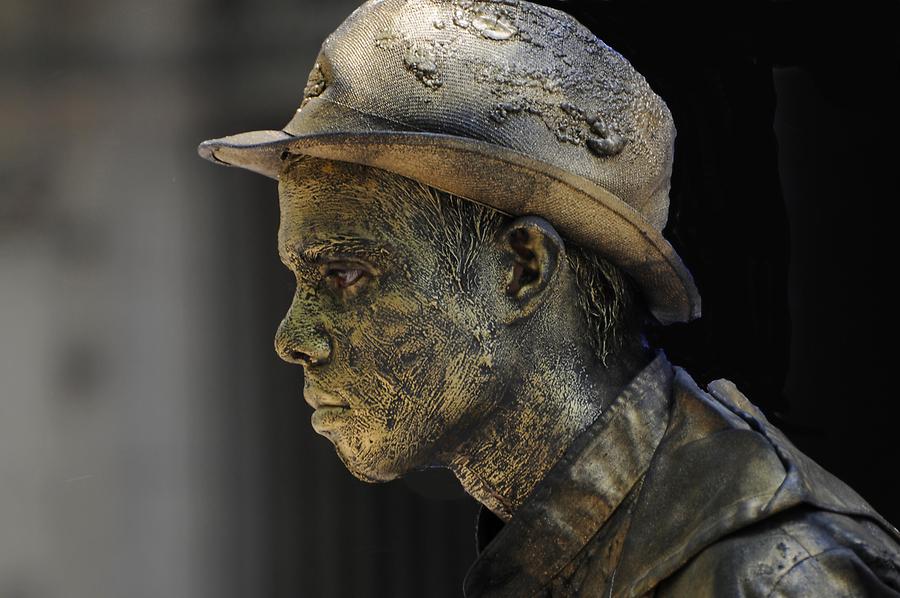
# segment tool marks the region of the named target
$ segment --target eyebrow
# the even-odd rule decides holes
[[[392,247],[385,243],[369,239],[358,238],[356,239],[341,239],[315,240],[299,243],[293,246],[281,247],[279,251],[281,255],[299,258],[305,261],[314,262],[327,253],[378,255],[390,257],[394,253]]]

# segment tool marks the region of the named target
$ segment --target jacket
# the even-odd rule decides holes
[[[672,366],[661,351],[574,442],[505,525],[482,507],[477,528],[479,554],[466,577],[464,588],[466,598],[553,596],[617,597],[654,596],[658,598],[699,597],[900,596],[900,533],[851,489],[801,452],[728,380],[716,380],[704,392],[684,369]]]

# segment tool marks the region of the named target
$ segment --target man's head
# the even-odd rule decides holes
[[[547,220],[533,217],[515,218],[385,171],[341,162],[298,157],[287,160],[279,182],[281,209],[278,252],[296,276],[297,286],[293,302],[276,335],[276,346],[283,359],[305,366],[306,400],[314,407],[313,424],[318,432],[330,438],[348,469],[363,480],[387,480],[427,465],[443,464],[473,431],[487,423],[517,386],[530,383],[522,375],[558,377],[560,386],[586,374],[579,367],[603,368],[644,350],[639,329],[645,315],[639,295],[625,275],[598,255],[567,243]]]
[[[306,366],[307,400],[316,408],[314,427],[332,440],[349,470],[365,480],[388,480],[414,468],[448,463],[468,490],[497,512],[509,514],[534,481],[515,479],[517,473],[538,474],[559,457],[559,452],[623,386],[645,355],[639,328],[648,312],[663,325],[699,317],[700,301],[690,273],[662,234],[667,217],[675,128],[667,106],[625,59],[567,14],[523,0],[367,0],[325,41],[309,76],[299,108],[282,130],[250,132],[202,143],[200,154],[218,163],[238,166],[278,179],[282,214],[279,244],[282,257],[297,275],[297,293],[276,337],[283,358]]]

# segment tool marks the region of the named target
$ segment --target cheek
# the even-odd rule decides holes
[[[371,305],[364,317],[359,319],[347,338],[350,351],[350,363],[360,369],[361,374],[374,377],[375,384],[385,387],[380,394],[400,398],[412,398],[426,393],[434,384],[435,373],[443,356],[450,350],[449,344],[457,334],[449,322],[442,318],[442,314],[421,301],[400,295],[388,295]]]
[[[478,416],[490,367],[485,366],[493,342],[489,326],[474,306],[460,307],[452,297],[434,295],[435,299],[413,299],[411,293],[385,293],[364,309],[342,317],[337,328],[343,332],[337,344],[346,348],[333,365],[334,381],[359,408],[333,438],[346,463],[353,464],[351,470],[382,473],[399,472],[422,463],[434,449],[453,441],[447,436],[462,419]]]
[[[448,407],[464,387],[470,370],[478,364],[479,341],[476,334],[451,315],[449,306],[438,301],[417,301],[402,295],[387,295],[371,306],[355,322],[344,340],[347,351],[347,367],[356,373],[355,390],[359,399],[375,417],[382,419],[386,428],[393,429],[401,418],[410,423],[438,415],[442,407]]]

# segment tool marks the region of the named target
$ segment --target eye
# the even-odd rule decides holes
[[[325,271],[325,278],[329,284],[338,289],[345,289],[353,286],[359,283],[367,274],[363,269],[350,267],[331,267]]]

